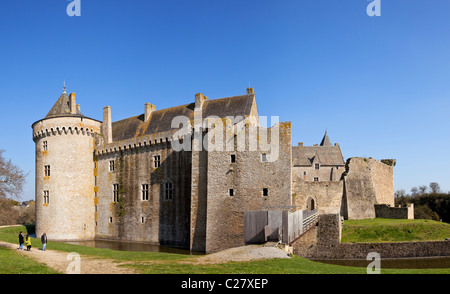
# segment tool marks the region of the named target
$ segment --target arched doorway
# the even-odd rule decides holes
[[[316,209],[316,204],[315,200],[311,197],[310,196],[307,200],[306,207],[308,211],[311,211]]]

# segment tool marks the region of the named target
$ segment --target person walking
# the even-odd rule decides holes
[[[27,247],[26,251],[30,251],[31,249],[31,239],[29,235],[30,234],[26,234],[25,243]]]
[[[46,250],[47,238],[45,231],[41,237],[42,249],[44,251]]]
[[[22,250],[23,250],[24,238],[23,233],[21,230],[18,236],[19,238],[19,248],[17,249]]]

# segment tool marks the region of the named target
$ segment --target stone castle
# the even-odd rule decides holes
[[[348,219],[373,218],[377,216],[377,205],[389,209],[394,207],[394,173],[395,160],[377,160],[370,158],[351,158],[344,161],[339,144],[332,144],[327,132],[320,144],[312,146],[292,146],[291,122],[278,122],[270,127],[260,126],[254,90],[250,87],[244,95],[210,100],[202,94],[196,94],[193,103],[160,110],[146,102],[143,114],[113,122],[111,118],[111,107],[103,108],[103,122],[82,115],[74,93],[68,95],[64,86],[64,91],[46,116],[32,125],[33,137],[36,147],[36,235],[46,232],[51,240],[80,240],[99,239],[143,242],[187,248],[194,251],[213,252],[245,244],[246,223],[243,214],[253,211],[316,211],[320,214],[336,213]],[[227,127],[215,131],[212,137],[206,133],[222,123]],[[208,148],[224,142],[225,149]],[[180,145],[192,147],[180,149]]]

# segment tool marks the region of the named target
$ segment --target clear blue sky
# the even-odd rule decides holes
[[[143,113],[145,101],[154,104],[160,109],[193,102],[195,93],[202,92],[211,99],[243,94],[249,84],[255,89],[260,116],[280,116],[280,121],[292,121],[293,145],[302,140],[306,146],[319,143],[326,128],[332,141],[340,144],[345,158],[356,156],[398,159],[395,171],[395,189],[405,189],[437,181],[445,192],[450,190],[449,124],[450,94],[450,0],[382,0],[381,17],[370,17],[366,14],[367,0],[294,0],[290,1],[260,0],[169,0],[165,1],[135,0],[81,0],[81,17],[70,17],[66,14],[67,0],[0,0],[0,124],[1,130],[0,149],[6,150],[4,156],[12,160],[29,174],[23,200],[34,199],[34,145],[32,138],[31,124],[45,116],[61,93],[64,79],[69,92],[75,92],[83,114],[101,120],[103,106],[112,106],[113,121]]]

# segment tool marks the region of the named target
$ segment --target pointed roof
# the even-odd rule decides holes
[[[65,86],[64,85],[64,90],[62,94],[55,103],[51,109],[48,113],[45,118],[57,117],[64,116],[69,116],[84,117],[78,109],[77,110],[76,114],[71,114],[70,109],[69,96],[67,95]]]
[[[333,145],[330,140],[327,134],[327,131],[325,131],[325,134],[320,144],[320,146],[333,146]]]

